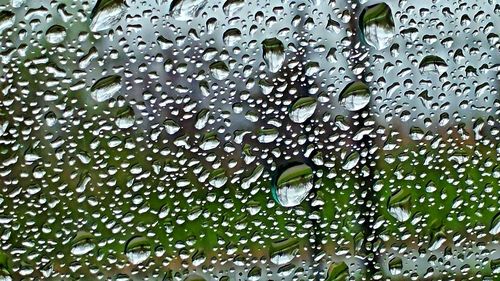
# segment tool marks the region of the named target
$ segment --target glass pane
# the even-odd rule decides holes
[[[404,1],[300,0],[296,1],[126,0],[53,1],[0,0],[0,187],[0,280],[451,280],[496,280],[500,279],[499,212],[500,145],[499,48],[500,4],[492,0],[462,1],[440,0]]]

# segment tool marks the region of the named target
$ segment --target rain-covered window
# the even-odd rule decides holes
[[[186,280],[190,281],[421,280],[500,280],[500,37],[500,4],[495,0],[355,0],[13,0],[0,1],[0,280]]]

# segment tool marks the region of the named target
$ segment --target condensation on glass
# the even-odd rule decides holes
[[[340,0],[253,1],[247,0],[77,0],[4,0],[0,2],[0,280],[428,280],[500,280],[500,212],[499,208],[500,106],[500,4],[493,0],[350,1]]]

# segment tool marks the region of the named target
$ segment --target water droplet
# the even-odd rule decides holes
[[[443,74],[447,69],[447,65],[445,61],[441,58],[437,56],[431,55],[429,55],[422,59],[421,64],[420,62],[419,68],[422,73],[435,74]]]
[[[229,75],[229,69],[225,63],[221,61],[213,63],[209,66],[210,72],[211,72],[213,77],[218,80],[222,80],[226,79]]]
[[[1,33],[5,30],[13,26],[15,22],[15,14],[9,11],[4,10],[0,12],[0,33]]]
[[[200,12],[206,4],[208,0],[173,0],[170,6],[170,15],[175,19],[184,21],[192,19],[198,17]]]
[[[46,41],[52,44],[58,44],[64,41],[64,40],[66,36],[66,30],[63,26],[57,25],[53,25],[47,30],[46,35]]]
[[[127,242],[125,249],[125,253],[130,263],[135,264],[139,264],[147,260],[151,253],[151,247],[147,238],[143,237],[134,237]]]
[[[287,264],[292,261],[299,251],[298,246],[299,248],[298,240],[291,238],[275,242],[271,245],[270,254],[270,258],[271,262],[277,265],[283,265]]]
[[[400,189],[391,196],[388,201],[388,211],[394,218],[400,222],[405,222],[410,218],[411,196],[406,190]]]
[[[126,12],[127,7],[125,0],[99,0],[94,7],[90,17],[91,18],[90,29],[91,31],[96,32],[111,29],[119,22]]]
[[[76,234],[75,238],[73,238],[72,243],[71,253],[74,255],[79,256],[84,255],[88,253],[94,249],[96,245],[93,241],[93,237],[91,233],[80,231]]]
[[[348,86],[346,86],[339,96],[339,103],[344,106],[347,110],[352,111],[357,111],[363,108],[369,104],[370,100],[370,93],[368,87],[362,81],[351,82]]]
[[[105,101],[109,99],[121,89],[121,77],[117,75],[108,76],[101,79],[96,82],[90,89],[91,93],[91,97],[97,102],[101,102]]]
[[[281,68],[285,59],[284,52],[284,47],[282,42],[276,38],[269,38],[262,41],[263,51],[263,57],[269,69],[269,71],[274,73],[278,72]]]
[[[383,3],[379,3],[368,7],[362,12],[360,25],[362,32],[364,40],[370,45],[374,47],[378,50],[383,49],[387,47],[392,43],[394,35],[394,21],[392,15],[391,9],[387,4]]]
[[[337,263],[332,263],[329,268],[328,270],[328,274],[326,280],[327,281],[337,281],[346,280],[349,276],[349,269],[346,263],[344,262],[339,262]]]
[[[313,176],[314,176],[312,168],[306,164],[294,163],[282,170],[275,178],[272,185],[272,194],[277,203],[284,207],[291,207],[299,205],[308,195],[313,186]]]
[[[315,98],[311,97],[304,97],[297,100],[296,100],[294,104],[291,106],[289,113],[290,118],[293,122],[298,123],[302,123],[306,121],[308,119],[314,114],[317,104],[317,102]]]

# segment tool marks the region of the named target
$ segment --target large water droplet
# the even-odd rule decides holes
[[[304,98],[299,98],[291,107],[289,113],[290,118],[293,122],[298,123],[302,123],[304,122],[314,114],[317,104],[317,102],[315,98],[311,97],[302,97]]]
[[[139,264],[147,260],[151,253],[151,247],[147,238],[143,237],[135,237],[127,242],[125,249],[125,253],[130,263],[135,264]]]
[[[269,69],[269,71],[274,73],[280,70],[285,59],[284,52],[284,45],[279,39],[275,38],[269,38],[262,41],[263,49],[263,57]]]
[[[410,218],[411,196],[406,190],[400,189],[391,196],[388,201],[388,211],[394,218],[400,222],[405,222]]]
[[[242,35],[240,30],[236,28],[231,28],[224,32],[223,36],[223,40],[225,44],[229,46],[233,46],[240,40]]]
[[[207,3],[207,0],[173,0],[170,6],[170,14],[174,19],[179,20],[187,20],[192,19],[197,17],[199,13]]]
[[[52,44],[58,44],[64,41],[64,40],[66,36],[66,30],[63,26],[57,25],[53,25],[47,30],[46,35],[46,41]]]
[[[91,97],[98,102],[102,102],[107,100],[111,98],[116,93],[121,89],[121,77],[117,75],[108,76],[101,79],[96,82],[91,88]]]
[[[326,280],[329,281],[337,281],[346,280],[349,276],[349,269],[346,263],[344,262],[339,262],[337,263],[332,263],[329,268]]]
[[[272,193],[275,200],[282,206],[287,207],[291,207],[299,205],[307,196],[313,187],[313,169],[306,164],[296,163],[284,169],[273,181]]]
[[[79,255],[84,255],[88,253],[94,249],[96,245],[93,241],[93,235],[90,233],[81,231],[76,234],[75,238],[73,238],[71,252],[74,255],[81,256]]]
[[[394,35],[394,22],[390,8],[387,4],[383,3],[378,4],[374,5],[367,8],[362,12],[360,24],[364,39],[367,43],[372,46],[379,50],[383,49],[387,47],[392,43]]]
[[[127,7],[124,0],[99,0],[94,7],[91,16],[90,31],[96,32],[111,29],[118,23],[126,12]]]
[[[221,61],[213,63],[209,66],[210,72],[211,72],[213,77],[218,80],[223,80],[229,76],[229,69],[225,63]]]
[[[447,71],[447,65],[445,61],[441,58],[437,56],[431,55],[430,55],[423,58],[419,66],[419,70],[423,73],[427,73],[442,74]]]
[[[15,22],[15,14],[9,11],[5,11],[5,10],[0,12],[0,33],[1,33],[5,30],[13,26]]]
[[[370,93],[367,85],[360,81],[350,83],[348,86],[346,86],[339,96],[339,100],[340,104],[344,106],[347,110],[352,111],[357,111],[363,108],[370,103]]]
[[[288,263],[292,261],[295,256],[298,252],[298,246],[299,248],[298,240],[292,238],[286,239],[281,241],[275,242],[271,245],[270,254],[270,258],[271,262],[277,265],[283,265]]]

